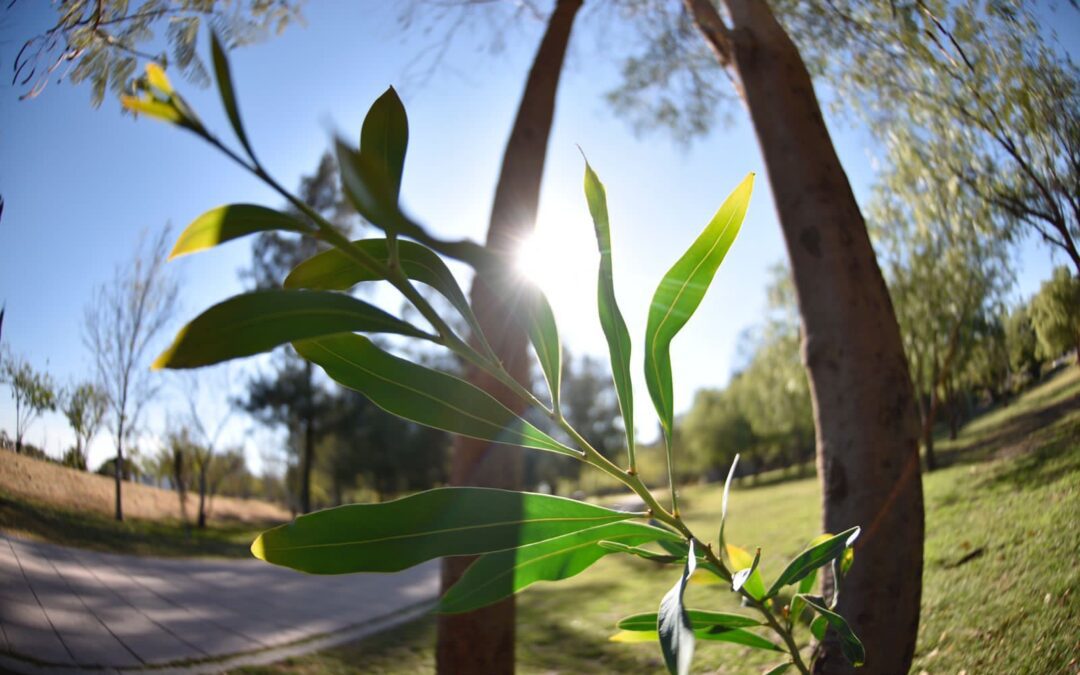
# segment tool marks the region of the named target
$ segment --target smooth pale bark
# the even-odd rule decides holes
[[[520,242],[534,230],[541,183],[559,78],[573,22],[583,0],[559,0],[549,22],[532,66],[505,153],[496,190],[486,243],[493,249],[511,254]],[[439,616],[436,658],[437,672],[446,674],[471,673],[497,674],[514,672],[515,609],[513,597],[469,614]],[[511,376],[528,387],[529,374],[528,339],[522,327],[515,321],[518,292],[503,279],[496,283],[477,274],[471,290],[471,298],[480,326]],[[457,436],[452,446],[450,484],[516,489],[522,485],[522,449]],[[468,372],[468,380],[484,389],[518,413],[525,405],[489,376],[473,369]],[[444,591],[458,579],[473,559],[460,557],[443,559],[442,586]]]
[[[724,64],[733,64],[761,147],[786,244],[804,326],[803,357],[809,375],[816,429],[818,471],[823,484],[824,529],[834,533],[856,524],[865,528],[856,546],[856,561],[842,587],[839,610],[863,640],[868,657],[862,673],[897,673],[909,670],[917,634],[923,560],[924,519],[913,390],[894,312],[859,209],[826,128],[810,78],[798,50],[762,0],[725,0],[732,26],[728,27],[708,0],[684,0],[702,32]],[[815,673],[839,673],[853,671],[840,653],[835,635],[830,633],[816,655]]]

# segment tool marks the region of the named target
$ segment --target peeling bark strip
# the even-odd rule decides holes
[[[552,124],[557,87],[574,20],[583,0],[558,0],[533,62],[504,156],[487,235],[487,246],[508,253],[534,229],[549,135]],[[446,674],[471,673],[501,674],[514,672],[515,608],[513,595],[506,600],[470,613],[439,616],[436,658],[437,672]],[[516,315],[518,292],[501,281],[499,286],[477,274],[470,296],[481,329],[513,378],[526,385],[528,379],[528,339],[522,326],[507,319]],[[519,489],[522,477],[521,450],[456,436],[451,451],[450,485]],[[522,413],[524,405],[491,377],[471,369],[468,381],[486,391],[516,413]],[[474,558],[444,558],[441,587],[444,593],[463,573]]]
[[[855,525],[870,527],[857,546],[855,563],[845,581],[838,609],[866,645],[866,673],[906,673],[913,657],[919,617],[924,523],[921,483],[918,468],[917,424],[912,386],[893,309],[861,214],[829,136],[806,68],[795,46],[763,0],[724,0],[732,24],[729,28],[708,0],[683,0],[721,62],[732,60],[759,140],[787,246],[804,327],[803,357],[809,374],[817,435],[817,463],[823,486],[824,530],[835,533]],[[821,673],[845,673],[852,670],[840,653],[838,640],[830,633],[819,651],[814,671]]]

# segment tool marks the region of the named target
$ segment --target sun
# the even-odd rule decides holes
[[[559,207],[542,210],[534,232],[519,244],[515,264],[519,272],[545,292],[556,314],[562,319],[575,321],[590,313],[595,314],[596,302],[596,276],[599,259],[591,221],[585,208],[582,204],[581,208]]]

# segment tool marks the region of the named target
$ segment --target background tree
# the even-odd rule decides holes
[[[874,235],[886,272],[915,387],[927,468],[935,470],[934,430],[944,391],[954,389],[953,381],[974,344],[976,328],[983,317],[989,315],[1013,281],[1008,262],[1007,240],[994,235],[1006,228],[1011,216],[997,212],[989,203],[974,196],[954,176],[938,174],[932,165],[936,156],[951,150],[934,143],[920,143],[906,130],[897,130],[889,144],[889,164],[882,173],[871,208]]]
[[[188,407],[183,424],[189,430],[194,442],[190,443],[190,458],[197,473],[197,487],[199,496],[197,523],[198,529],[206,529],[208,481],[222,435],[231,418],[232,408],[225,399],[205,401],[207,396],[215,397],[215,393],[228,391],[232,379],[227,365],[214,369],[189,370],[180,375],[181,380],[179,388]]]
[[[53,77],[69,77],[73,84],[89,80],[92,105],[100,106],[108,89],[117,95],[125,91],[139,70],[140,61],[155,61],[163,66],[174,65],[193,82],[204,86],[210,82],[207,71],[196,49],[201,27],[208,23],[232,47],[256,42],[273,29],[279,33],[289,24],[300,18],[298,3],[287,0],[241,0],[237,2],[217,0],[69,0],[55,4],[57,22],[23,44],[13,65],[13,84],[27,89],[22,98],[36,97]],[[168,48],[155,53],[144,51],[152,43],[161,44],[154,31],[163,27]],[[8,5],[8,11],[18,11],[13,2]]]
[[[75,436],[75,445],[72,449],[71,462],[64,462],[70,466],[83,470],[87,470],[87,452],[91,441],[101,427],[108,405],[108,397],[98,386],[91,382],[84,382],[73,387],[63,394],[61,408]]]
[[[177,283],[164,264],[172,236],[167,226],[151,239],[143,233],[130,260],[116,266],[112,280],[98,287],[90,304],[86,307],[83,339],[95,362],[99,387],[108,399],[109,417],[108,426],[115,440],[116,454],[114,465],[121,468],[112,472],[115,478],[115,518],[122,521],[122,477],[130,469],[124,465],[124,447],[137,429],[143,408],[157,393],[158,383],[149,369],[148,357],[151,345],[172,318],[176,309]]]
[[[1010,368],[1014,373],[1026,375],[1027,379],[1031,381],[1036,381],[1040,375],[1043,359],[1038,349],[1038,338],[1032,320],[1029,306],[1025,304],[1019,304],[1009,313],[1004,322],[1005,339],[1007,347]]]
[[[1033,327],[1038,338],[1038,354],[1048,360],[1053,359],[1070,350],[1077,349],[1077,362],[1080,363],[1080,278],[1074,277],[1065,267],[1059,267],[1054,270],[1052,277],[1041,285],[1039,292],[1032,299],[1030,309]]]
[[[46,373],[37,371],[24,359],[8,352],[2,355],[0,366],[0,383],[8,384],[15,406],[15,452],[21,455],[23,448],[23,440],[28,428],[43,412],[54,410],[56,406],[56,393],[52,378]]]

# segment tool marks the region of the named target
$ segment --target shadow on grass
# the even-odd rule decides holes
[[[954,447],[941,450],[938,454],[939,469],[958,464],[978,462],[995,457],[1021,457],[1014,467],[1041,463],[1046,452],[1054,452],[1059,443],[1055,440],[1039,449],[1040,443],[1036,437],[1041,431],[1052,427],[1065,418],[1080,410],[1080,395],[1074,395],[1055,404],[1018,414],[985,433],[979,435],[967,442],[962,441]],[[1076,424],[1066,424],[1073,429],[1072,438],[1077,438]],[[1068,434],[1059,439],[1068,446]],[[1038,452],[1031,453],[1034,448],[1039,448]]]
[[[1080,415],[1059,424],[1048,425],[1041,431],[1034,431],[1025,442],[1003,448],[1003,454],[1013,460],[1001,465],[998,469],[981,481],[980,487],[1003,487],[1013,490],[1028,489],[1051,485],[1080,470]],[[1076,410],[1080,410],[1080,398],[1072,400]]]
[[[185,528],[180,521],[151,521],[129,518],[121,523],[94,512],[75,512],[56,508],[48,504],[19,498],[0,491],[0,531],[42,540],[61,545],[112,553],[174,557],[207,556],[233,558],[250,558],[249,543],[263,527],[251,523],[235,522],[211,522],[207,529]],[[266,528],[278,523],[265,523]]]

